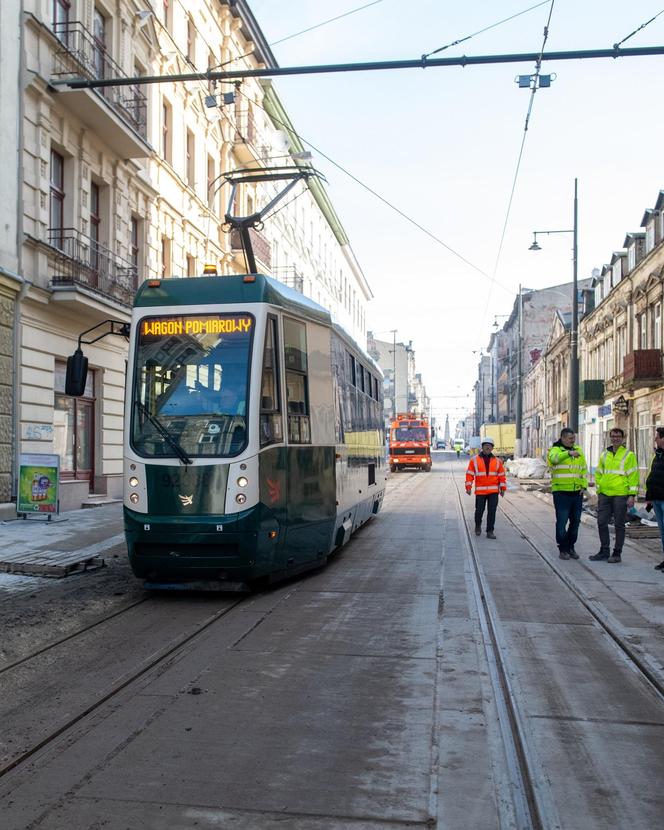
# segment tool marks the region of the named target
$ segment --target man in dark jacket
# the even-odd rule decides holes
[[[646,482],[646,492],[647,510],[654,509],[664,550],[664,427],[657,427],[655,435],[655,454],[652,460],[649,473]],[[657,570],[664,571],[664,561],[655,566]]]

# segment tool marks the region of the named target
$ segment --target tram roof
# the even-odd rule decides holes
[[[266,303],[301,313],[320,322],[331,324],[331,315],[325,308],[273,278],[259,274],[251,275],[252,281],[245,281],[247,275],[209,276],[182,278],[173,277],[156,280],[146,280],[137,291],[134,302],[136,308],[164,306],[177,306]]]

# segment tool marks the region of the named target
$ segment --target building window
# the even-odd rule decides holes
[[[68,32],[70,5],[69,0],[53,0],[53,29],[58,39],[66,45],[68,41]]]
[[[93,22],[93,63],[95,76],[98,80],[105,78],[106,57],[106,20],[99,9],[95,8]]]
[[[647,349],[648,342],[647,341],[647,315],[644,311],[639,317],[639,349]]]
[[[195,184],[195,140],[193,131],[186,129],[186,146],[185,150],[186,156],[185,180],[189,187],[193,188]]]
[[[86,386],[82,397],[76,398],[68,396],[64,393],[65,385],[66,363],[56,360],[54,384],[55,389],[54,402],[54,450],[60,457],[60,474],[63,479],[89,480],[92,488],[94,477],[94,446],[95,442],[94,429],[95,387],[93,370],[88,371]]]
[[[100,187],[95,183],[91,182],[90,199],[90,263],[91,267],[95,272],[99,270],[100,260],[99,243],[100,245],[100,225],[101,221],[100,212]]]
[[[172,109],[170,104],[165,100],[162,101],[162,155],[165,161],[172,164]]]
[[[196,258],[191,255],[187,255],[186,259],[187,265],[187,277],[196,277]]]
[[[142,280],[140,274],[141,268],[140,255],[142,240],[142,221],[133,215],[130,221],[130,259],[134,272],[133,276],[134,290],[136,290]]]
[[[646,231],[646,253],[650,252],[655,246],[655,224],[654,219],[647,224]]]
[[[172,29],[172,15],[171,0],[162,0],[162,17],[163,23],[166,28],[170,33]]]
[[[195,62],[196,42],[196,28],[192,17],[188,15],[187,24],[187,59],[193,66]]]
[[[62,250],[64,243],[64,203],[65,199],[64,184],[64,158],[54,150],[51,150],[50,165],[50,190],[49,243]]]
[[[214,210],[216,202],[216,196],[217,194],[215,190],[216,178],[216,169],[214,157],[208,154],[207,159],[207,199],[208,207],[212,210]]]
[[[171,240],[164,236],[162,236],[161,243],[161,274],[163,279],[171,275],[172,270],[171,265]]]
[[[213,70],[219,66],[215,56],[211,51],[208,54],[208,72]],[[208,83],[208,92],[210,95],[214,95],[216,90],[216,81],[210,80]]]
[[[653,322],[652,326],[653,338],[652,348],[658,349],[662,348],[661,312],[661,302],[657,302],[653,310]]]

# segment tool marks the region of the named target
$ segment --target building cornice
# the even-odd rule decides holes
[[[222,6],[227,6],[234,17],[241,21],[244,38],[254,44],[254,57],[268,68],[278,68],[278,64],[264,35],[246,0],[220,0]]]

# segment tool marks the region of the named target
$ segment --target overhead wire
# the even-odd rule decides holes
[[[477,272],[486,278],[491,279],[490,275],[480,267],[476,265],[446,243],[434,233],[411,217],[325,153],[310,141],[294,130],[292,126],[281,121],[275,116],[270,114],[271,119],[293,133],[302,143],[324,158],[331,164],[380,201],[449,252]],[[493,282],[511,294],[513,289],[502,284],[494,278]],[[259,103],[252,101],[253,105],[265,110]],[[248,98],[241,90],[240,95]]]
[[[652,18],[640,25],[640,26],[618,42],[613,44],[614,48],[617,49],[625,42],[640,31],[646,27],[664,13],[664,9],[663,9],[652,17]]]
[[[547,4],[551,0],[541,0],[543,1],[510,16],[487,26],[473,33],[453,41],[430,52],[422,55],[423,60],[430,57],[456,45],[458,45],[478,35],[488,31],[542,6]]]
[[[548,37],[555,0],[551,0],[547,22],[544,29],[542,45],[535,66],[535,72],[531,79],[531,92],[519,151],[515,170],[498,249],[492,275],[490,279],[490,284],[483,316],[483,323],[486,319],[487,313],[490,304],[493,285],[498,284],[496,277],[503,248],[522,160],[536,93],[539,87],[539,79],[544,50]]]
[[[373,0],[373,1],[326,20],[302,30],[270,43],[269,46],[274,46],[292,39],[301,35],[312,31],[323,26],[349,16],[367,8],[383,2],[385,0]]]

